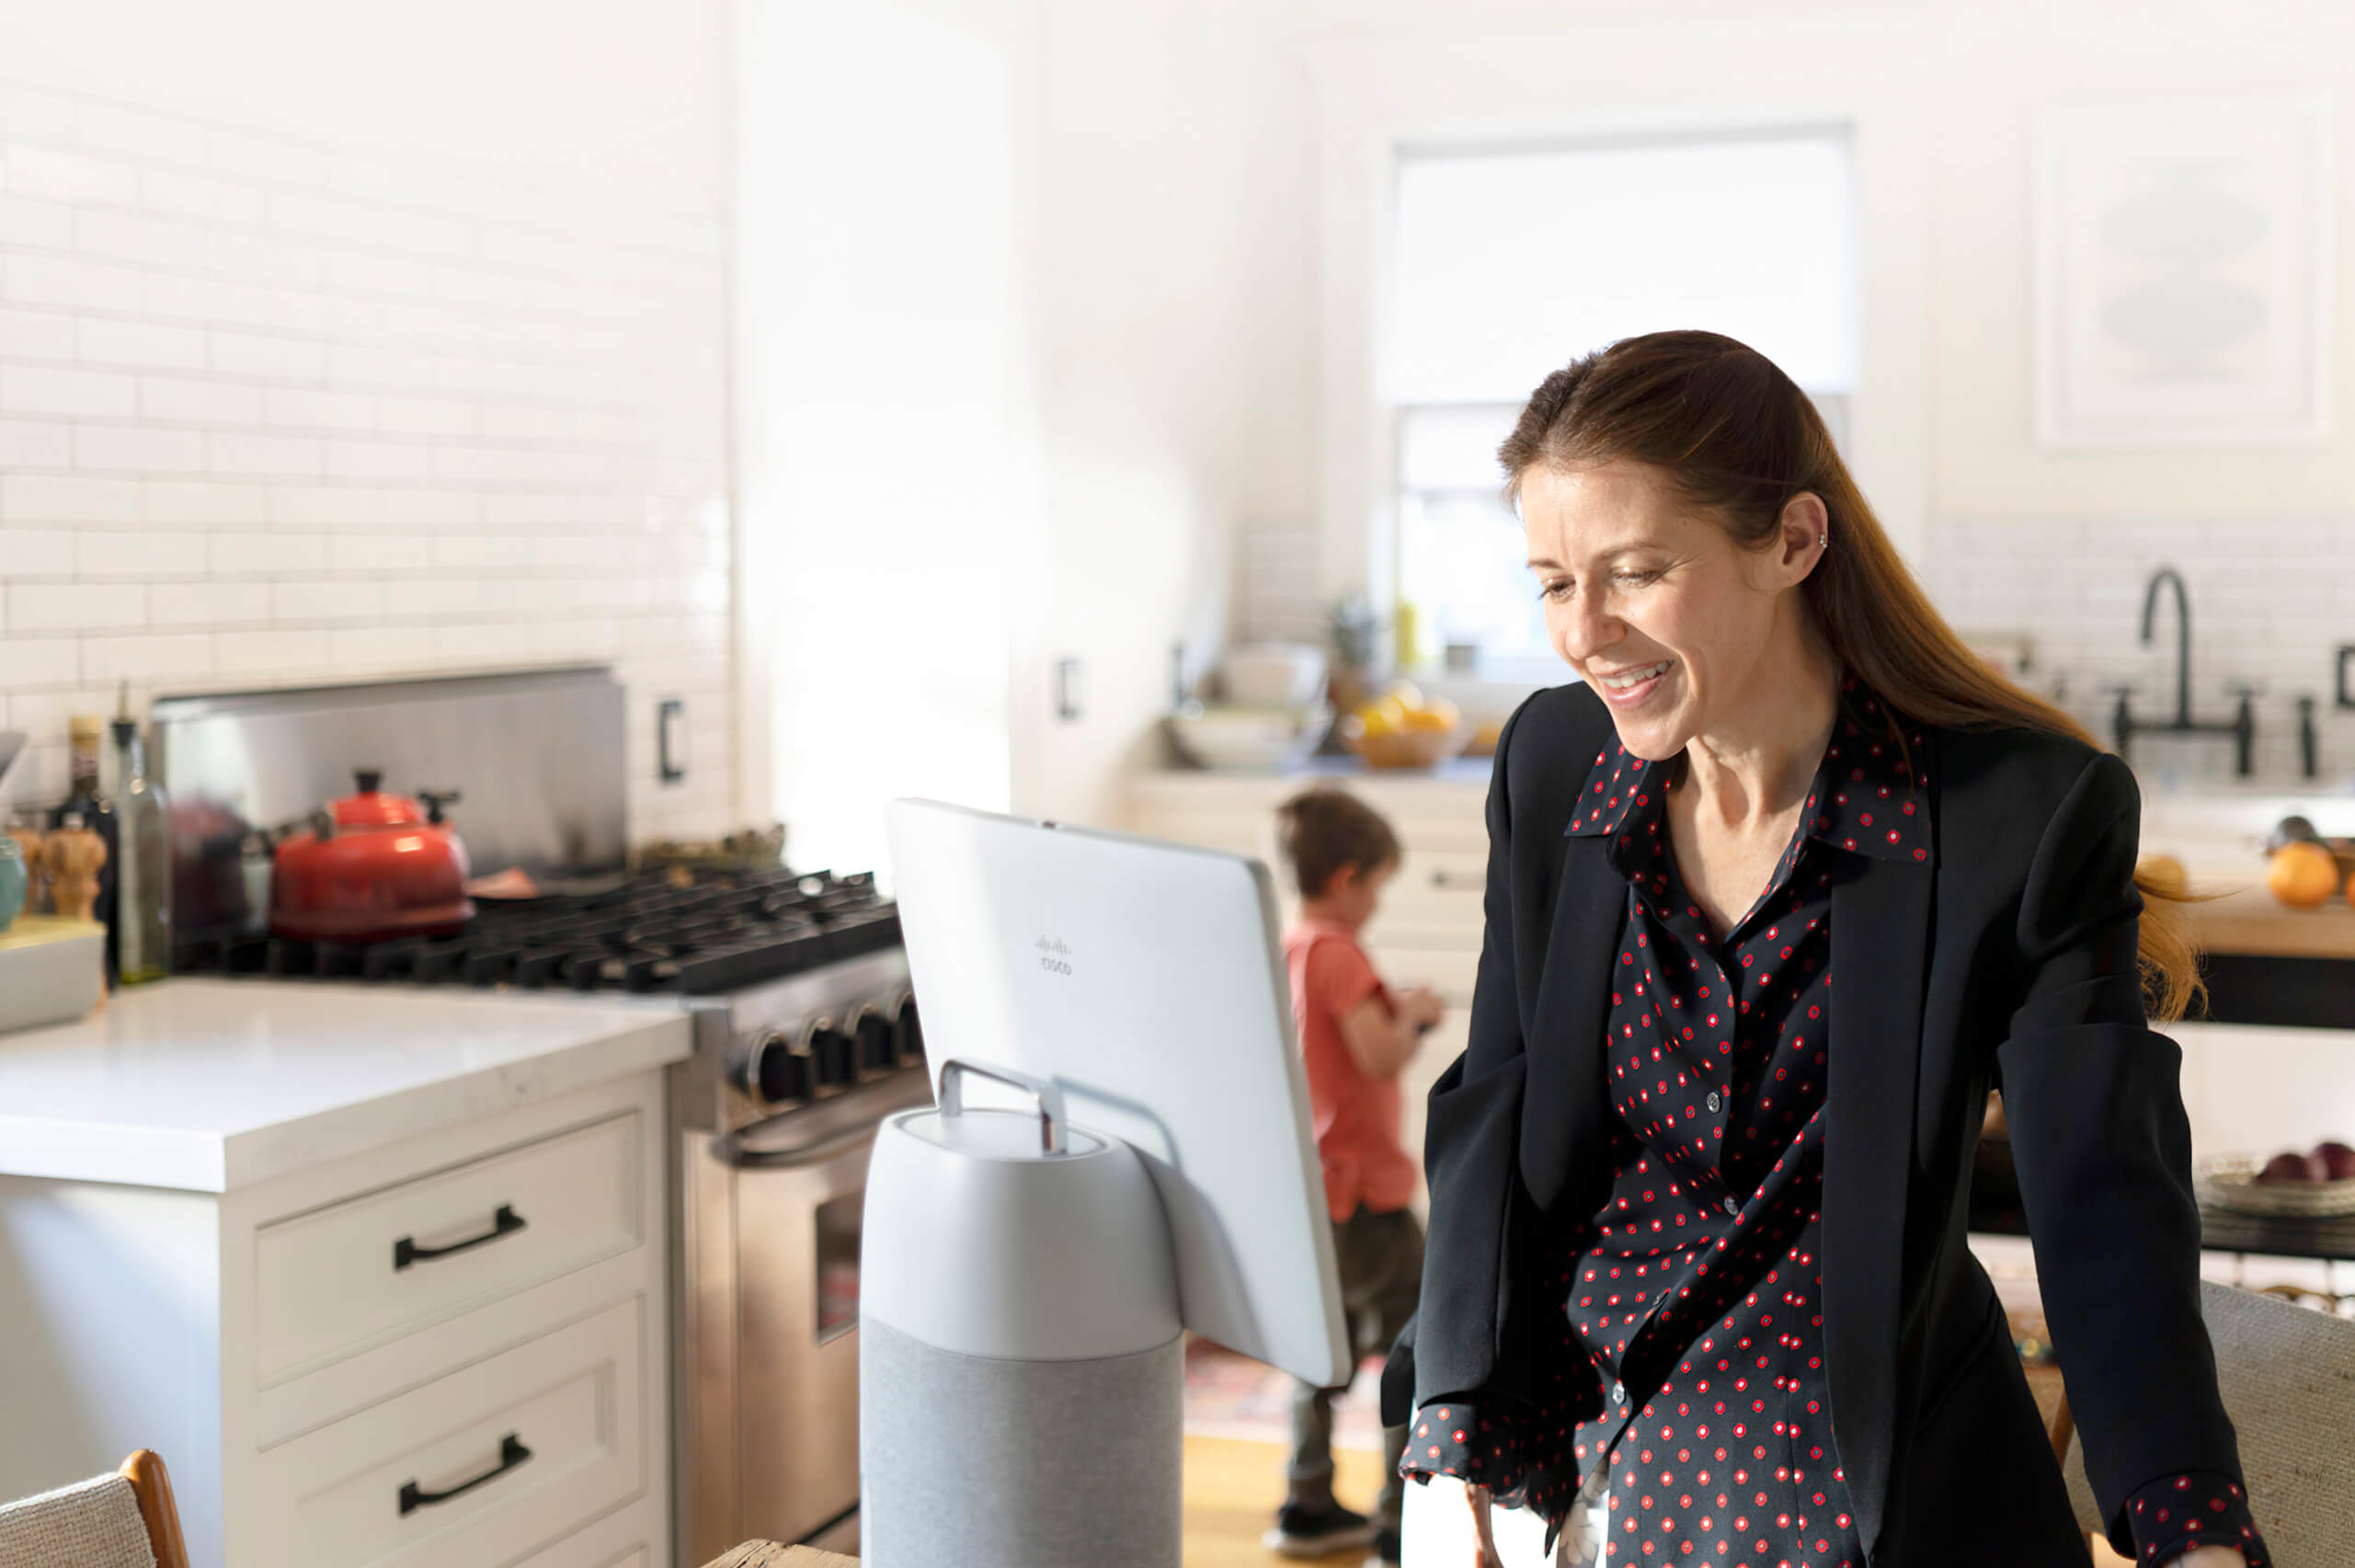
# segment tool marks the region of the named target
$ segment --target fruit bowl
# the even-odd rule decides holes
[[[2264,1182],[2258,1179],[2265,1162],[2251,1156],[2224,1155],[2203,1158],[2195,1165],[2195,1189],[2199,1201],[2206,1207],[2260,1216],[2319,1219],[2355,1214],[2355,1179],[2295,1182]]]
[[[1433,768],[1458,756],[1471,739],[1475,727],[1460,722],[1449,727],[1391,728],[1370,732],[1361,716],[1351,715],[1342,720],[1338,729],[1344,748],[1363,760],[1370,769],[1406,770]]]
[[[1303,708],[1193,704],[1163,718],[1164,727],[1177,753],[1195,766],[1214,771],[1258,771],[1288,769],[1305,761],[1320,745],[1332,726],[1332,710],[1321,704]]]

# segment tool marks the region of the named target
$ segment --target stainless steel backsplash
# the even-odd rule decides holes
[[[540,876],[587,873],[621,867],[626,856],[623,687],[604,666],[452,678],[159,698],[153,706],[154,745],[172,814],[176,944],[185,944],[260,931],[268,915],[248,894],[239,845],[250,832],[296,821],[352,789],[357,770],[376,769],[392,793],[458,790],[463,798],[448,811],[478,876],[516,865]]]

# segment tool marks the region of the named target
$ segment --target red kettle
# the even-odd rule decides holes
[[[283,837],[273,853],[269,927],[276,935],[304,940],[359,943],[456,932],[475,911],[463,888],[471,869],[463,843],[443,819],[442,807],[461,798],[456,793],[419,792],[417,799],[381,792],[379,771],[363,769],[356,773],[357,792],[312,815],[309,827]]]

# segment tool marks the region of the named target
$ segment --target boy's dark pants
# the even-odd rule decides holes
[[[1411,1209],[1374,1212],[1361,1206],[1347,1219],[1334,1222],[1333,1232],[1344,1321],[1355,1357],[1385,1353],[1417,1308],[1423,1255],[1423,1230]],[[1292,1452],[1286,1473],[1293,1500],[1314,1501],[1330,1495],[1333,1463],[1331,1450],[1332,1402],[1346,1387],[1318,1388],[1304,1382],[1296,1388],[1292,1414]],[[1408,1432],[1404,1424],[1384,1430],[1385,1481],[1374,1512],[1377,1522],[1395,1528],[1404,1493],[1399,1468]]]

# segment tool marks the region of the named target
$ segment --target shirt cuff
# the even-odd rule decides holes
[[[1508,1402],[1481,1402],[1445,1398],[1428,1402],[1412,1415],[1400,1468],[1402,1476],[1423,1482],[1439,1474],[1490,1490],[1495,1506],[1526,1509],[1545,1518],[1551,1531],[1566,1516],[1582,1485],[1577,1473],[1560,1474],[1546,1461],[1526,1419]]]
[[[2239,1549],[2250,1568],[2270,1568],[2270,1559],[2254,1522],[2244,1489],[2228,1475],[2211,1471],[2194,1471],[2163,1477],[2146,1484],[2129,1496],[2125,1512],[2136,1546],[2136,1562],[2150,1568],[2163,1568],[2198,1545],[2223,1545]]]

